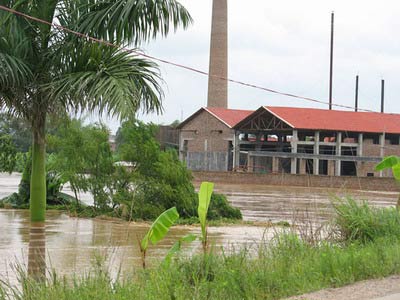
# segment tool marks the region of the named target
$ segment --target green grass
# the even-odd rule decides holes
[[[400,237],[397,224],[398,214],[395,209],[375,209],[348,200],[337,205],[338,217],[334,220],[341,239],[336,241],[322,241],[315,246],[308,244],[293,234],[279,234],[272,240],[251,249],[245,248],[234,254],[210,254],[206,256],[200,255],[187,258],[177,257],[169,267],[164,264],[144,271],[139,269],[133,274],[115,281],[99,266],[89,275],[69,280],[54,275],[48,282],[40,284],[21,279],[24,284],[24,295],[16,293],[12,299],[45,300],[82,299],[95,300],[153,299],[278,299],[330,287],[338,287],[358,281],[373,278],[378,278],[400,273]]]
[[[113,282],[106,272],[95,271],[90,275],[70,281],[53,276],[46,284],[29,283],[25,282],[25,296],[21,295],[15,299],[59,300],[64,299],[165,299],[277,299],[329,287],[337,287],[357,281],[400,273],[400,241],[392,238],[384,238],[366,244],[354,243],[343,247],[326,243],[316,247],[309,246],[292,235],[285,235],[276,238],[270,246],[261,246],[255,256],[245,250],[233,255],[210,255],[205,258],[200,256],[174,261],[170,267],[162,266],[144,271],[140,270],[131,277]]]
[[[334,221],[339,231],[342,240],[347,241],[357,241],[366,242],[375,240],[382,237],[393,236],[400,237],[400,213],[395,207],[385,208],[375,208],[370,206],[365,202],[359,203],[350,198],[347,198],[343,200],[338,200],[333,203],[336,213]]]

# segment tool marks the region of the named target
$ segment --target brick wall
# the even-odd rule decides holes
[[[381,156],[381,144],[373,144],[373,139],[364,139],[363,144],[363,156]],[[380,177],[380,172],[375,171],[376,163],[367,163],[359,163],[357,167],[358,176],[367,176],[368,173],[373,173],[375,177]],[[391,155],[400,155],[400,145],[391,145],[390,140],[386,139],[385,142],[385,147],[383,153],[384,157]],[[393,177],[391,170],[386,170],[382,172],[383,177]]]
[[[262,174],[246,173],[224,172],[193,172],[194,180],[195,182],[210,181],[217,183],[232,184],[251,184],[268,185],[291,186],[313,187],[332,188],[366,190],[383,191],[399,191],[399,187],[393,178],[363,177],[364,178],[350,177],[320,176],[308,175],[275,174]]]
[[[222,122],[206,111],[203,111],[183,127],[180,132],[180,142],[182,146],[184,140],[188,140],[188,152],[228,152],[229,140],[233,142],[234,135],[234,131]]]

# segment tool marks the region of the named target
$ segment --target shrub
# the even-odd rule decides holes
[[[197,196],[191,181],[192,177],[191,173],[179,159],[177,152],[173,149],[162,150],[154,137],[157,127],[153,124],[145,124],[136,120],[132,120],[123,123],[117,134],[118,150],[117,156],[122,160],[130,162],[134,168],[130,171],[117,171],[115,190],[112,201],[122,207],[118,213],[122,214],[122,210],[132,212],[125,218],[144,219],[153,219],[165,210],[175,206],[181,218],[189,218],[197,216]],[[210,208],[210,219],[229,218],[241,218],[240,211],[231,207],[223,195],[214,195]]]
[[[224,218],[231,219],[242,219],[242,215],[240,210],[237,208],[232,207],[227,200],[226,196],[225,195],[213,193],[211,199],[210,206],[208,214],[208,219],[213,220]]]
[[[335,222],[341,238],[346,241],[359,241],[364,242],[373,241],[380,237],[389,236],[400,238],[400,212],[394,208],[377,208],[369,206],[366,202],[358,203],[349,197],[343,200],[337,200],[334,204],[334,208],[336,212]]]

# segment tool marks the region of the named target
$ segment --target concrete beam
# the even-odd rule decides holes
[[[347,161],[351,161],[372,162],[374,163],[382,161],[380,157],[369,157],[365,156],[361,157],[355,156],[343,156],[345,155],[340,156],[323,154],[316,155],[307,153],[298,153],[282,152],[262,151],[258,152],[254,151],[249,151],[250,156],[271,157],[288,158],[293,159],[291,158],[302,159],[314,159],[318,158],[319,160],[338,161],[336,160]]]

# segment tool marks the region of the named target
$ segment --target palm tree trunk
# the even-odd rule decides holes
[[[30,190],[30,208],[31,222],[45,222],[46,200],[46,177],[45,162],[46,158],[45,141],[45,133],[44,124],[39,123],[40,128],[35,128],[33,136],[32,159],[32,168]]]
[[[43,280],[45,277],[46,264],[45,257],[45,223],[46,201],[46,192],[45,147],[45,123],[43,118],[36,123],[39,126],[34,126],[32,154],[32,168],[30,190],[30,211],[31,223],[28,260],[28,274],[34,279],[39,280]]]

